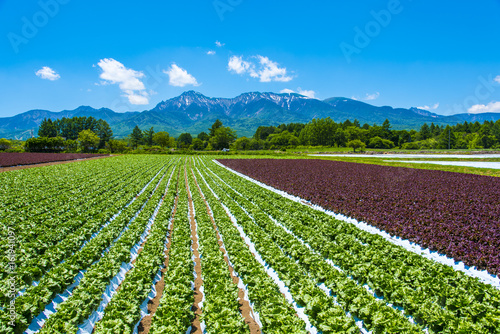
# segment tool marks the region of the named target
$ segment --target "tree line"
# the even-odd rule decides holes
[[[129,137],[133,147],[137,148],[140,144],[148,146],[152,143],[165,147],[201,151],[205,150],[209,151],[226,149],[241,150],[270,150],[291,148],[303,146],[348,147],[363,150],[367,148],[376,149],[388,149],[397,148],[411,150],[440,149],[463,149],[500,148],[500,120],[496,122],[486,121],[482,124],[478,122],[472,123],[465,122],[450,126],[430,124],[424,123],[419,130],[393,130],[389,120],[385,120],[382,125],[360,124],[359,120],[340,122],[338,123],[329,118],[314,119],[307,124],[299,123],[282,124],[278,126],[260,126],[252,137],[237,137],[235,131],[225,126],[218,119],[207,132],[201,132],[195,137],[189,133],[183,133],[175,139],[170,137],[165,131],[155,134],[153,128],[145,132],[137,126]],[[154,137],[160,134],[169,138],[168,145],[162,144],[158,137]],[[167,143],[165,138],[163,143]]]
[[[282,150],[299,146],[349,147],[355,150],[374,149],[388,149],[397,148],[409,150],[444,149],[481,149],[500,148],[500,120],[495,122],[490,121],[469,123],[467,122],[445,126],[425,123],[417,130],[393,130],[388,119],[381,125],[360,124],[358,120],[335,123],[331,118],[315,119],[306,124],[300,123],[283,124],[276,126],[259,126],[252,137],[237,137],[235,131],[217,119],[211,127],[195,136],[186,132],[175,138],[165,131],[155,132],[153,127],[143,131],[137,125],[125,139],[114,139],[112,130],[106,121],[89,117],[74,117],[57,120],[45,119],[41,123],[37,138],[28,139],[24,145],[27,152],[77,152],[126,153],[130,152],[139,153],[163,152],[167,149],[172,150],[214,151],[221,150]],[[6,150],[12,145],[6,140],[1,140],[0,150]]]
[[[104,120],[100,119],[98,120],[93,117],[74,117],[72,118],[64,118],[53,121],[46,118],[41,122],[38,132],[38,137],[28,139],[25,143],[25,150],[29,152],[75,152],[79,151],[86,152],[95,152],[99,150],[104,150],[109,142],[113,137],[113,133],[108,123]]]

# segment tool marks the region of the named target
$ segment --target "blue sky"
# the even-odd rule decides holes
[[[415,0],[331,1],[219,0],[164,1],[26,0],[0,0],[0,117],[10,116],[32,109],[45,109],[56,111],[87,105],[97,108],[106,107],[119,111],[152,109],[158,102],[178,95],[187,90],[195,90],[212,97],[234,97],[247,91],[295,91],[322,99],[339,96],[359,99],[375,105],[388,105],[396,107],[422,107],[441,114],[500,111],[500,0],[487,0],[476,2]]]

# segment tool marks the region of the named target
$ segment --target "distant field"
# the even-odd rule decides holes
[[[0,153],[0,167],[4,167],[36,164],[52,162],[61,161],[75,160],[80,159],[85,159],[102,156],[106,156],[108,154],[97,154],[75,153]]]
[[[496,149],[481,149],[469,150],[455,149],[449,150],[437,149],[420,151],[418,150],[388,149],[380,149],[366,148],[363,154],[378,153],[390,153],[422,154],[479,154],[500,153],[500,150]],[[353,153],[353,149],[345,147],[327,147],[317,146],[313,147],[309,146],[298,146],[294,148],[287,149],[287,152],[302,153],[337,153]],[[359,153],[359,149],[358,151],[355,153]]]

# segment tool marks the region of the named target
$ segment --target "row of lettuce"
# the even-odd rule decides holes
[[[435,263],[327,215],[284,198],[236,175],[208,159],[157,160],[147,157],[132,159],[123,157],[121,162],[144,163],[140,168],[117,175],[108,170],[102,173],[116,177],[116,183],[129,177],[131,192],[123,195],[129,200],[109,209],[114,215],[101,217],[100,227],[85,234],[78,247],[68,251],[61,250],[61,258],[26,281],[22,276],[18,282],[25,285],[16,301],[16,328],[9,326],[8,298],[2,301],[0,333],[22,333],[56,296],[75,283],[75,277],[82,272],[83,278],[37,331],[41,333],[75,333],[93,318],[94,333],[131,333],[136,331],[145,313],[151,312],[150,333],[181,333],[188,332],[194,318],[194,270],[191,229],[198,232],[203,284],[202,324],[207,333],[250,333],[248,322],[242,315],[238,292],[246,291],[254,317],[264,333],[358,333],[362,330],[375,333],[460,332],[496,333],[500,327],[500,294],[498,290],[443,265]],[[156,311],[144,310],[161,268],[165,286]],[[105,295],[125,263],[131,267],[110,296]],[[88,220],[53,244],[64,245],[82,227],[95,224]],[[48,247],[42,254],[26,260],[41,259],[52,248]],[[51,234],[58,225],[47,225],[45,233]],[[231,275],[229,264],[241,284],[236,284]],[[37,268],[34,262],[24,272],[30,273]],[[76,192],[82,185],[66,185]],[[13,209],[17,203],[13,198],[10,205]],[[189,215],[194,215],[195,221],[190,223]],[[43,203],[43,191],[38,197]],[[102,311],[96,320],[96,310]],[[103,197],[111,195],[103,190]]]
[[[129,164],[123,164],[123,161],[87,162],[95,165],[63,167],[54,165],[52,171],[63,179],[75,176],[75,182],[64,183],[58,188],[56,182],[43,180],[45,171],[41,172],[37,169],[20,171],[11,186],[20,186],[30,183],[25,180],[41,175],[39,186],[41,192],[33,191],[30,199],[28,188],[25,195],[21,189],[10,188],[20,194],[19,199],[34,202],[24,210],[16,210],[17,201],[13,199],[9,204],[11,214],[4,223],[12,223],[15,230],[16,246],[15,271],[2,271],[1,287],[2,317],[2,331],[13,330],[6,325],[12,321],[11,312],[8,307],[13,300],[15,307],[15,332],[23,332],[57,295],[62,293],[73,284],[78,274],[84,272],[108,253],[139,218],[140,212],[150,209],[153,202],[151,198],[165,177],[167,160],[163,159],[149,159],[132,159]],[[2,268],[6,266],[7,259],[2,258]],[[74,212],[68,211],[68,207],[75,208]],[[102,179],[102,184],[93,186]],[[114,183],[115,178],[121,182]],[[94,199],[89,202],[88,196]]]
[[[26,289],[65,260],[72,256],[76,259],[80,250],[85,251],[92,246],[86,243],[107,223],[113,220],[112,224],[108,224],[106,231],[112,230],[114,226],[126,224],[126,217],[133,215],[147,195],[143,194],[139,201],[134,201],[134,197],[143,189],[145,183],[154,178],[161,168],[160,161],[149,167],[145,161],[134,160],[129,166],[120,167],[119,161],[89,162],[93,165],[75,165],[70,168],[63,166],[53,166],[53,176],[57,175],[58,179],[47,177],[45,170],[34,169],[16,172],[15,177],[1,174],[7,185],[2,191],[7,201],[2,201],[4,215],[0,222],[4,228],[0,233],[5,233],[7,227],[13,229],[16,252],[14,259],[15,265],[14,276],[9,267],[10,260],[4,256],[0,260],[1,269],[0,276],[0,305],[4,306],[7,301],[7,295],[10,290],[6,284],[6,280],[15,277],[17,292]],[[0,244],[3,255],[10,241],[2,237]],[[92,244],[96,243],[105,235],[101,232],[100,237],[92,240]],[[124,210],[120,215],[116,216],[120,209]],[[74,177],[75,171],[80,177]],[[81,249],[86,244],[85,250]]]

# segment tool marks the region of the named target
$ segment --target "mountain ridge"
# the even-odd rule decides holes
[[[10,117],[0,118],[0,137],[14,138],[27,137],[30,129],[36,132],[43,118],[59,119],[64,117],[87,116],[103,119],[109,123],[116,137],[120,138],[128,135],[136,125],[145,130],[153,126],[156,131],[166,131],[175,137],[184,132],[189,132],[195,135],[202,131],[206,131],[217,118],[226,125],[231,127],[237,131],[238,136],[252,136],[258,126],[278,125],[284,123],[306,123],[315,118],[329,117],[338,122],[357,119],[361,124],[380,124],[388,118],[394,129],[417,129],[424,123],[433,123],[441,125],[454,124],[466,121],[470,122],[500,119],[500,114],[489,113],[481,114],[460,114],[448,116],[439,115],[426,110],[415,108],[406,109],[387,106],[377,107],[364,102],[342,97],[334,97],[323,100],[314,99],[295,93],[251,92],[243,93],[233,98],[213,98],[194,91],[187,91],[178,96],[161,102],[149,110],[119,113],[107,108],[96,109],[89,106],[81,106],[73,110],[64,110],[59,112],[37,109],[32,110]]]

